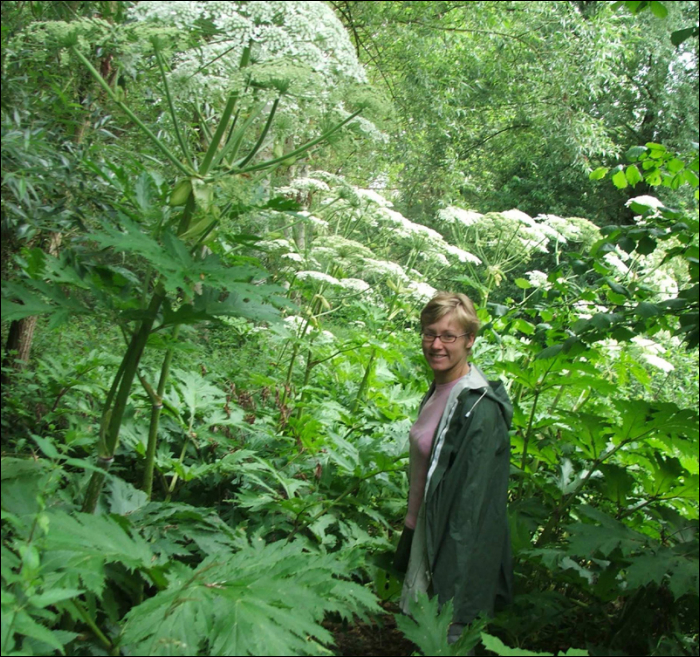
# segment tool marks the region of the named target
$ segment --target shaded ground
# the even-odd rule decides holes
[[[341,622],[326,621],[323,625],[334,634],[336,645],[336,655],[347,657],[356,656],[360,657],[371,656],[408,657],[418,650],[412,642],[407,640],[396,626],[396,622],[393,614],[399,611],[398,606],[394,603],[382,603],[386,613],[378,618],[372,624],[355,621],[352,625]]]

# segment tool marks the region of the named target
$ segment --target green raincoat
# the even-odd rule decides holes
[[[453,622],[467,624],[482,612],[492,615],[494,608],[510,602],[512,595],[512,569],[510,539],[507,515],[507,496],[510,461],[509,429],[513,413],[512,406],[500,380],[478,387],[460,381],[453,390],[434,437],[424,497],[425,529],[425,550],[430,588],[441,604],[453,598],[454,610]],[[424,401],[432,392],[432,386]]]

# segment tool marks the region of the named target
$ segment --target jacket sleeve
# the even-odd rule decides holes
[[[451,421],[437,471],[442,474],[427,502],[428,541],[433,575],[433,587],[441,603],[453,598],[455,610],[454,622],[468,623],[481,612],[491,613],[498,598],[509,599],[511,586],[510,545],[507,517],[507,495],[509,468],[509,443],[508,428],[499,404],[489,397],[481,399],[468,418],[466,414],[475,402],[474,393],[468,395]]]

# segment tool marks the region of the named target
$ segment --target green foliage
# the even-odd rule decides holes
[[[452,608],[424,598],[397,624],[424,654],[464,654],[479,641],[496,654],[586,654],[568,646],[586,646],[591,654],[691,654],[697,650],[698,562],[697,358],[683,347],[697,347],[697,152],[688,146],[697,106],[691,42],[665,33],[690,24],[691,3],[647,4],[668,9],[667,28],[593,3],[484,3],[470,11],[450,3],[337,3],[360,53],[373,53],[370,75],[383,80],[397,112],[386,128],[401,136],[379,153],[386,136],[352,109],[384,110],[372,91],[347,81],[358,61],[325,4],[311,34],[280,6],[258,19],[262,30],[280,34],[269,52],[236,39],[230,24],[202,4],[193,24],[181,2],[168,17],[154,4],[135,9],[126,25],[124,3],[83,3],[74,16],[63,3],[3,3],[3,322],[38,317],[33,361],[3,385],[3,653],[320,654],[333,642],[322,622],[327,615],[369,619],[380,613],[371,590],[390,603],[400,589],[387,564],[405,513],[407,434],[430,374],[420,356],[416,312],[438,287],[466,292],[481,302],[475,358],[489,375],[503,377],[514,404],[510,514],[517,586],[514,606],[494,619],[473,625],[455,645],[446,643]],[[287,59],[299,43],[312,43],[304,58],[340,43],[348,47],[314,66]],[[267,5],[242,8],[241,21]]]
[[[137,494],[117,479],[112,490],[112,510],[123,515],[95,516],[45,507],[44,497],[61,476],[70,476],[40,460],[36,462],[4,458],[3,463],[3,517],[13,529],[4,535],[3,556],[3,652],[12,653],[17,642],[32,650],[54,649],[64,654],[63,644],[73,641],[78,634],[57,629],[61,612],[86,620],[107,647],[112,642],[95,626],[103,614],[124,628],[118,639],[120,647],[150,654],[189,654],[200,649],[212,654],[318,654],[333,637],[319,624],[326,612],[335,612],[346,618],[378,611],[371,592],[349,580],[350,568],[333,557],[306,550],[300,542],[281,541],[267,545],[258,537],[249,545],[244,537],[235,535],[216,517],[183,505],[174,506],[136,502]],[[132,593],[145,585],[158,587],[159,592],[121,617],[119,592]],[[200,557],[191,567],[181,560],[193,553],[186,546],[194,540]]]
[[[415,643],[424,655],[469,655],[479,641],[484,624],[483,619],[474,623],[465,630],[456,642],[448,644],[448,630],[451,624],[453,610],[451,600],[440,608],[436,596],[431,599],[424,593],[419,593],[417,599],[410,602],[410,616],[396,615],[397,625],[411,641]]]

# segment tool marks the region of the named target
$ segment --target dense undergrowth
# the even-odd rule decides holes
[[[445,642],[450,610],[425,599],[398,626],[426,654],[465,654],[474,644],[500,654],[698,654],[698,620],[697,206],[679,193],[677,205],[642,193],[628,202],[635,222],[600,228],[586,218],[471,211],[448,203],[427,226],[400,214],[381,185],[363,187],[323,168],[317,145],[330,141],[340,150],[377,133],[377,125],[338,104],[341,95],[365,80],[345,41],[324,69],[314,58],[340,36],[330,9],[289,2],[272,17],[261,2],[216,25],[203,4],[191,3],[201,14],[182,37],[184,13],[168,28],[157,3],[142,3],[121,28],[95,20],[40,24],[11,40],[4,71],[19,108],[3,116],[3,209],[17,230],[3,257],[3,337],[15,323],[38,316],[30,365],[6,360],[2,393],[2,654],[327,654],[334,649],[323,619],[372,621],[401,588],[389,564],[406,509],[407,432],[430,379],[418,341],[417,310],[438,289],[464,290],[477,301],[482,327],[473,356],[487,376],[504,380],[514,405],[509,513],[515,558],[516,602],[494,619],[479,621],[452,647]],[[52,52],[58,65],[81,71],[68,81],[129,117],[122,143],[93,115],[85,123],[95,139],[69,147],[53,124],[36,120],[22,85],[22,61]],[[697,193],[697,153],[679,155],[651,142],[631,150],[612,181]],[[128,100],[116,82],[91,62],[97,42],[114,54],[142,85]],[[282,36],[304,28],[305,12],[319,12],[315,46],[300,55]],[[270,29],[257,35],[267,50],[232,37],[234,19]],[[86,118],[35,79],[46,113],[54,102],[71,118]],[[229,85],[194,71],[215,61],[231,76]],[[225,46],[221,52],[208,42],[215,27]],[[204,88],[212,91],[211,106],[197,103]]]

